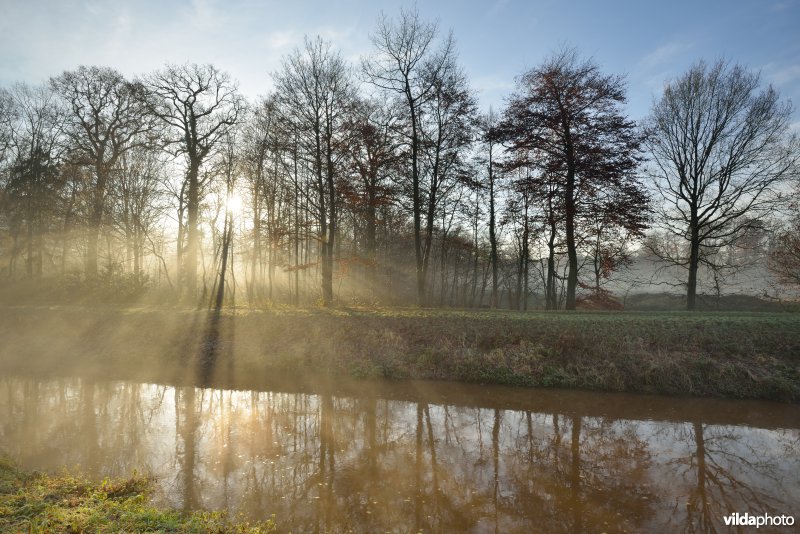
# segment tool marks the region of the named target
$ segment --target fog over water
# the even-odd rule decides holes
[[[290,3],[205,0],[185,2],[0,1],[0,465],[55,473],[64,469],[95,480],[145,473],[153,478],[152,503],[166,509],[228,511],[231,518],[274,519],[280,532],[717,532],[732,513],[800,516],[800,121],[796,107],[800,93],[800,0],[645,3],[568,5],[534,1],[393,3],[386,0]],[[57,504],[50,494],[31,506],[2,480],[0,494],[23,509],[14,519],[35,525]],[[0,531],[9,514],[0,502]]]

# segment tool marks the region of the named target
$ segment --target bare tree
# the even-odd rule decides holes
[[[3,187],[2,207],[13,242],[8,272],[13,273],[16,257],[24,246],[26,254],[26,272],[29,277],[41,275],[44,249],[43,238],[46,224],[45,215],[54,211],[61,188],[59,168],[64,149],[60,134],[63,127],[63,115],[59,111],[54,94],[48,87],[17,84],[5,96],[5,143],[9,166],[5,179],[0,182]]]
[[[337,212],[339,197],[337,183],[340,174],[339,167],[345,152],[339,141],[344,134],[342,130],[354,100],[354,92],[349,69],[339,53],[334,51],[329,43],[319,38],[314,40],[306,39],[303,51],[298,49],[284,60],[283,68],[276,78],[278,96],[286,110],[288,120],[294,124],[313,173],[314,202],[319,230],[323,304],[327,306],[333,302],[333,260],[338,219]]]
[[[187,236],[186,253],[181,266],[189,301],[194,301],[197,291],[197,274],[199,239],[198,218],[204,180],[201,176],[200,169],[217,146],[237,122],[245,103],[237,92],[237,86],[226,73],[211,65],[186,64],[178,66],[170,65],[146,78],[144,82],[151,94],[149,101],[150,112],[167,126],[167,145],[171,147],[176,155],[184,155],[186,163],[186,172],[181,194],[181,202],[184,198],[187,217]],[[184,246],[180,241],[178,247]]]
[[[81,66],[77,70],[66,72],[51,80],[52,86],[66,104],[68,120],[66,132],[71,142],[71,153],[76,163],[90,167],[94,174],[92,182],[86,272],[88,278],[97,276],[98,237],[107,207],[106,198],[112,176],[112,171],[126,151],[149,142],[148,136],[143,135],[151,129],[140,85],[126,81],[120,73],[111,68]]]
[[[0,165],[5,160],[6,154],[10,144],[12,129],[13,105],[13,99],[10,92],[3,88],[0,88]]]
[[[149,240],[158,219],[163,215],[165,207],[163,204],[165,176],[164,162],[159,159],[160,152],[151,147],[139,147],[125,153],[120,159],[120,166],[115,186],[112,193],[115,198],[114,219],[124,236],[128,262],[132,262],[132,271],[136,281],[140,284],[144,282],[143,264],[145,253],[145,245]]]
[[[421,106],[420,128],[424,156],[421,189],[425,218],[422,280],[427,281],[436,218],[445,206],[448,195],[460,190],[460,186],[472,180],[467,165],[467,151],[471,146],[475,133],[477,106],[465,75],[455,62],[455,58],[452,54],[441,70],[429,74],[436,77],[430,98]]]
[[[797,137],[789,134],[792,105],[780,102],[778,94],[771,86],[759,91],[760,76],[739,66],[720,61],[710,66],[701,61],[689,69],[684,75],[668,84],[661,99],[655,103],[648,124],[648,146],[652,154],[655,185],[663,202],[660,217],[665,229],[686,243],[686,249],[673,256],[657,249],[652,251],[671,263],[687,268],[687,310],[696,309],[698,267],[702,264],[716,270],[715,251],[732,243],[779,198],[778,186],[796,173],[800,149]]]
[[[422,137],[420,130],[420,108],[431,96],[440,80],[439,74],[452,63],[453,45],[452,35],[448,36],[437,45],[437,24],[422,22],[417,11],[400,10],[399,20],[391,20],[382,14],[375,32],[371,37],[376,54],[362,61],[362,69],[368,81],[382,89],[398,95],[406,108],[408,125],[407,142],[410,147],[411,182],[417,286],[417,304],[424,305],[426,296],[425,286],[426,278],[422,234],[423,196],[420,185],[421,175],[420,148]]]
[[[217,162],[216,174],[220,175],[224,180],[225,185],[224,202],[224,220],[219,253],[219,273],[212,291],[212,309],[219,314],[225,299],[226,287],[226,278],[229,268],[229,257],[232,261],[232,249],[234,218],[240,214],[234,212],[234,193],[236,178],[236,168],[240,163],[236,148],[235,132],[230,132],[221,144],[221,152]],[[231,276],[233,270],[231,260]]]
[[[255,301],[262,257],[262,241],[264,201],[269,189],[268,178],[268,160],[277,147],[276,128],[278,111],[276,99],[272,96],[260,100],[253,106],[244,123],[240,148],[241,167],[249,194],[252,217],[252,247],[250,262],[250,279],[247,285],[247,295],[251,304]],[[266,208],[272,211],[272,205]]]

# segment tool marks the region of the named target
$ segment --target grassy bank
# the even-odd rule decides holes
[[[675,312],[631,313],[539,313],[332,309],[248,311],[225,311],[221,316],[190,310],[59,307],[19,307],[0,310],[0,365],[5,371],[71,373],[144,380],[192,380],[234,387],[265,387],[284,376],[303,375],[409,378],[684,395],[800,401],[800,313],[697,313]]]
[[[156,508],[147,504],[147,497],[152,482],[145,477],[136,476],[126,479],[94,483],[69,474],[50,476],[40,473],[21,472],[8,458],[0,457],[0,532],[84,532],[88,533],[115,532],[158,532],[203,533],[214,532],[261,533],[274,532],[274,525],[270,522],[255,524],[231,521],[225,514],[213,512],[186,513]]]

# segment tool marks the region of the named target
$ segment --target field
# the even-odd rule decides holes
[[[468,311],[327,309],[224,310],[221,314],[187,309],[56,306],[3,307],[0,311],[0,371],[191,383],[240,388],[280,387],[292,381],[307,384],[346,376],[356,378],[423,379],[697,396],[764,399],[794,402],[800,401],[800,314],[741,312],[582,312],[572,313]]]

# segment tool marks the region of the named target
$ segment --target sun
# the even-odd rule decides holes
[[[244,205],[242,197],[238,193],[234,192],[227,197],[225,204],[226,213],[228,213],[233,216],[234,219],[239,219],[243,212],[243,207]]]
[[[214,218],[214,225],[220,232],[224,229],[225,221],[229,216],[234,225],[238,226],[246,222],[245,205],[242,197],[236,191],[232,191],[229,195],[225,196],[220,195],[217,199],[217,205],[220,210]]]

